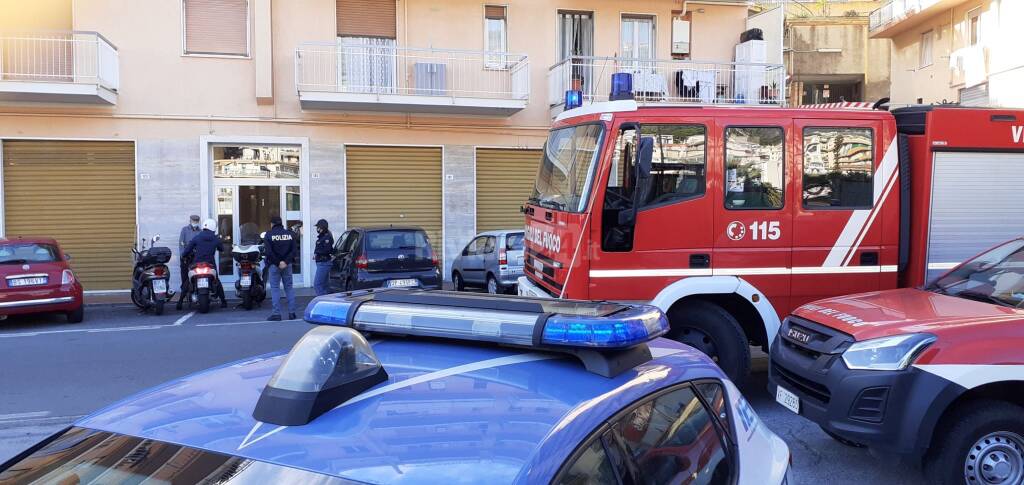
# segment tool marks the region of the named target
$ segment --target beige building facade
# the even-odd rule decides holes
[[[891,67],[893,105],[921,103],[958,103],[971,106],[1024,107],[1024,53],[1020,47],[1020,30],[1024,22],[1024,2],[1017,0],[916,0],[887,3],[871,14],[870,29],[872,39],[892,39]]]
[[[890,95],[890,40],[869,38],[868,15],[883,3],[877,0],[830,3],[814,2],[798,2],[784,4],[786,9],[784,45],[785,63],[789,79],[788,104],[795,106],[846,101],[859,102],[873,102]]]
[[[178,257],[178,233],[191,213],[216,220],[225,243],[236,244],[267,228],[270,216],[281,215],[292,227],[305,226],[298,283],[311,284],[312,222],[327,218],[337,238],[354,224],[414,224],[424,227],[446,266],[477,231],[522,225],[516,197],[479,192],[503,186],[504,174],[525,201],[553,113],[560,112],[565,89],[580,88],[593,100],[608,96],[606,78],[645,59],[666,69],[641,73],[668,99],[678,95],[678,71],[699,61],[730,63],[748,14],[747,2],[659,0],[470,1],[372,0],[0,0],[0,236],[53,235],[65,246],[88,291],[115,290],[130,287],[131,246],[158,233]],[[233,268],[226,256],[219,270],[231,282]]]

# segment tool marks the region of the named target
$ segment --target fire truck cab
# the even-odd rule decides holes
[[[695,347],[711,356],[733,380],[749,373],[751,345],[767,350],[780,328],[780,316],[808,302],[833,296],[924,284],[929,272],[946,270],[988,246],[1024,232],[1020,218],[998,221],[983,208],[1009,209],[1020,205],[1015,193],[1024,181],[1022,156],[991,154],[996,149],[1012,151],[1014,133],[1020,150],[1024,148],[1024,113],[953,108],[912,108],[890,112],[865,105],[798,109],[742,105],[642,106],[629,99],[584,105],[557,116],[545,147],[533,194],[523,209],[526,215],[525,276],[518,281],[520,294],[561,298],[648,301],[667,313],[673,330],[667,336]],[[989,197],[971,195],[982,186]]]

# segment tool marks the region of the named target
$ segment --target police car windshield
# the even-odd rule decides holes
[[[229,485],[283,483],[324,484],[349,484],[358,483],[331,476],[168,443],[82,428],[71,428],[39,449],[0,472],[0,485],[17,484],[59,484],[72,483],[78,485],[120,483],[207,484]]]
[[[583,212],[595,172],[595,165],[604,132],[603,124],[586,124],[552,130],[545,145],[543,156],[536,180],[531,202],[542,206],[569,212]]]
[[[54,246],[48,244],[26,243],[19,244],[10,244],[0,246],[0,264],[13,264],[36,263],[54,262],[58,261],[57,250]]]
[[[1024,305],[1024,240],[1018,239],[999,246],[971,260],[936,280],[929,288],[938,292],[958,297],[1018,308]]]

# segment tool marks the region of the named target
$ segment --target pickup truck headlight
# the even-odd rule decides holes
[[[923,333],[914,333],[877,338],[853,343],[842,355],[843,361],[849,369],[860,370],[883,370],[890,371],[906,369],[918,354],[937,339],[934,335]]]

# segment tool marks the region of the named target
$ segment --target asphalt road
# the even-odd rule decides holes
[[[277,350],[287,349],[310,328],[302,321],[266,322],[267,308],[250,311],[217,308],[205,315],[171,311],[162,316],[139,315],[132,306],[89,307],[84,324],[66,324],[61,317],[12,318],[0,322],[0,462],[84,415],[130,394],[172,379],[219,364]],[[753,377],[742,389],[764,422],[789,444],[794,458],[795,483],[923,485],[918,470],[881,461],[862,449],[850,448],[831,439],[816,426],[774,403],[766,389],[765,358],[755,360]]]

